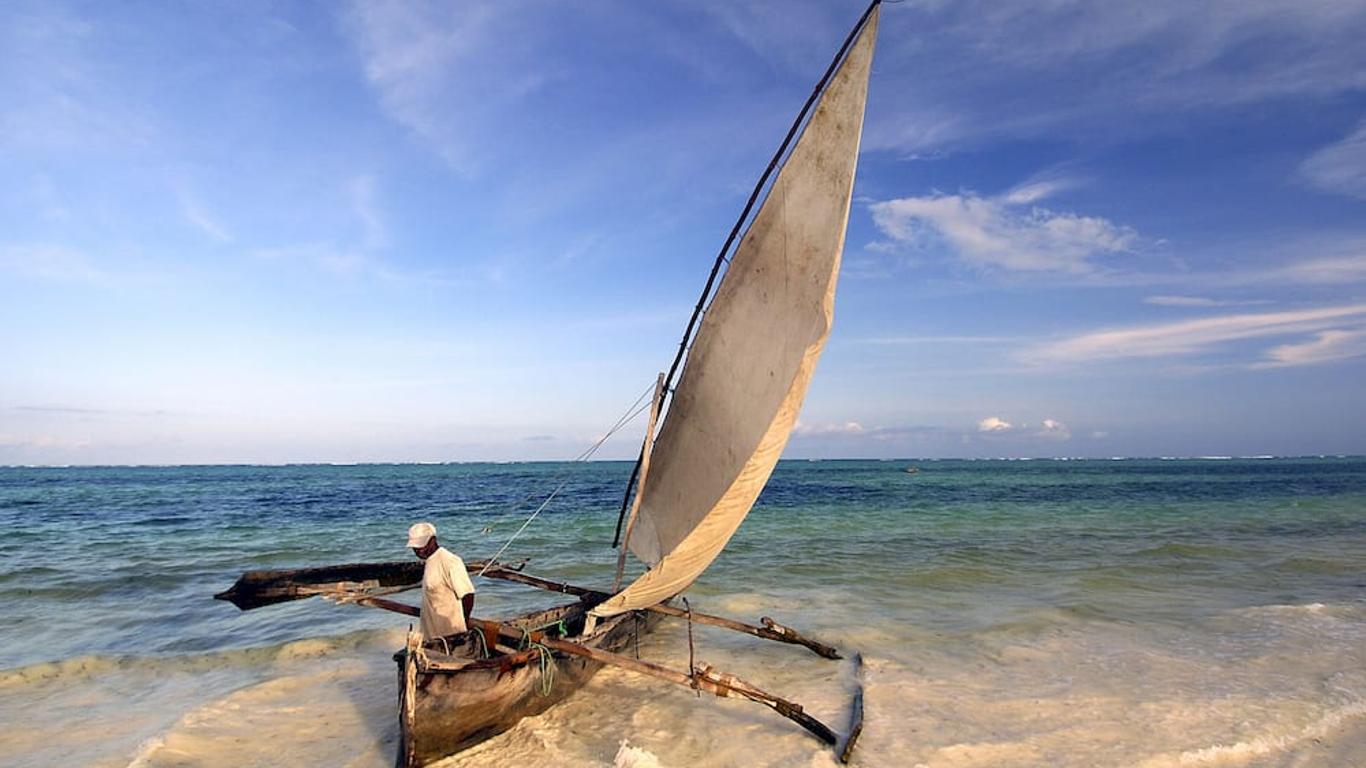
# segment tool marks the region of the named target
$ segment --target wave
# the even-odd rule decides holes
[[[1318,742],[1351,720],[1366,716],[1366,702],[1359,701],[1331,709],[1296,733],[1281,735],[1266,735],[1230,744],[1218,744],[1198,749],[1184,751],[1174,756],[1164,756],[1145,761],[1142,768],[1170,765],[1186,766],[1235,763],[1240,764],[1256,759],[1291,750],[1308,741]]]
[[[1366,605],[1351,603],[1327,604],[1318,602],[1299,604],[1273,604],[1247,607],[1230,611],[1232,615],[1244,618],[1269,619],[1282,621],[1329,620],[1341,620],[1355,623],[1366,619]]]
[[[391,650],[403,645],[403,629],[375,629],[358,631],[340,635],[301,639],[265,646],[172,656],[88,655],[46,662],[0,671],[0,690],[52,683],[95,678],[116,674],[162,674],[172,672],[200,672],[226,668],[262,667],[330,656],[362,649]]]
[[[1221,557],[1229,557],[1245,553],[1236,547],[1219,544],[1204,544],[1181,542],[1167,542],[1159,545],[1139,550],[1131,554],[1137,557],[1216,558]]]

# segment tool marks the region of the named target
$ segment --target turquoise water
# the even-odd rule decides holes
[[[858,757],[867,765],[1030,765],[1293,764],[1354,765],[1366,702],[1366,458],[1252,460],[782,462],[741,532],[689,595],[697,608],[752,620],[767,614],[866,655],[870,727]],[[542,496],[565,478],[566,488],[507,553],[534,573],[594,586],[610,582],[612,533],[627,463],[577,464],[0,469],[0,604],[0,765],[209,765],[234,728],[263,733],[252,712],[278,707],[300,718],[274,735],[259,761],[239,753],[231,764],[384,765],[392,739],[392,674],[386,656],[407,625],[400,616],[311,600],[244,613],[211,598],[244,570],[407,558],[403,532],[416,519],[435,521],[444,544],[468,558],[488,557],[514,533]],[[486,763],[540,758],[563,764],[611,765],[624,738],[662,765],[812,764],[815,745],[782,721],[732,702],[699,702],[606,672],[593,683],[602,696],[580,697],[462,759]],[[841,723],[853,670],[720,632],[699,637],[711,662],[788,693]],[[501,583],[481,583],[477,614],[497,615],[548,602],[548,595]],[[313,733],[305,724],[336,696],[351,702],[347,735]],[[686,657],[685,629],[666,626],[641,650],[669,663]],[[75,720],[88,734],[53,748],[54,728],[69,729]],[[718,741],[678,738],[689,722]]]

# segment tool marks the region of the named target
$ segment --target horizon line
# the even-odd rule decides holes
[[[225,468],[352,467],[453,466],[476,465],[540,464],[587,464],[632,463],[633,458],[576,460],[562,459],[409,461],[371,461],[349,462],[310,461],[294,462],[217,462],[112,464],[108,463],[18,464],[0,464],[0,469],[120,469]],[[862,462],[894,463],[899,462],[967,462],[1076,461],[1254,461],[1320,459],[1327,460],[1366,459],[1366,454],[1306,454],[1284,455],[1258,454],[1254,455],[1143,456],[1037,456],[1015,457],[858,457],[783,458],[778,463]]]

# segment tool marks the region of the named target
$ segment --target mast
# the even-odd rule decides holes
[[[655,427],[663,399],[665,374],[661,372],[657,379],[645,436],[641,451],[641,461],[639,465],[639,483],[643,488],[648,476],[650,453],[653,441]],[[613,594],[620,589],[624,571],[627,548],[641,500],[641,494],[636,494],[626,523],[625,537],[620,548],[612,588]]]
[[[687,352],[699,318],[703,313],[723,264],[729,261],[727,257],[766,184],[786,153],[811,109],[823,92],[846,55],[850,47],[882,0],[872,0],[850,32],[798,113],[785,136],[755,185],[745,205],[723,244],[715,259],[698,300],[688,321],[674,358],[664,379],[663,393],[658,402],[658,407],[662,413],[666,401],[673,391],[672,382]],[[624,491],[612,546],[617,548],[621,543],[622,527],[641,471],[646,449],[644,445],[634,464]]]
[[[807,112],[787,142],[792,145],[748,226],[724,259],[729,265],[709,301],[700,302],[693,319],[697,331],[682,344],[688,361],[678,369],[679,383],[670,391],[669,410],[652,445],[649,484],[638,483],[628,548],[650,568],[625,589],[593,609],[593,616],[604,617],[653,605],[686,589],[715,559],[747,515],[770,476],[790,436],[833,322],[835,294],[851,202],[878,20],[876,1],[844,46]]]

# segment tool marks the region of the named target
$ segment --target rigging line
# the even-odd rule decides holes
[[[643,392],[608,431],[609,435],[618,430],[628,421],[639,413],[638,408],[642,402],[652,391],[654,385],[649,385]],[[540,490],[534,490],[506,509],[512,513],[522,507],[526,502],[539,495]],[[576,463],[585,459],[585,453],[590,453],[594,450],[591,446],[587,451],[582,452],[566,462],[569,463]],[[553,478],[557,481],[564,477],[566,473],[563,472]],[[492,523],[489,528],[495,527]]]
[[[477,575],[481,577],[493,566],[498,559],[550,503],[569,482],[571,478],[566,474],[562,480],[513,535],[508,540],[486,563]],[[628,415],[618,420],[617,424],[574,460],[576,462],[585,460],[598,450],[613,434],[645,410],[652,402],[641,405],[638,399],[637,404],[632,406],[634,410],[628,411]]]
[[[677,352],[667,373],[660,405],[662,412],[676,372],[689,348],[689,340],[711,293],[722,264],[770,177],[780,163],[793,139],[803,124],[808,113],[823,91],[871,14],[883,0],[872,0],[839,49],[794,120],[786,135],[757,182],[736,222],[727,237],[713,264],[701,294],[686,327]],[[616,534],[612,545],[615,549],[620,543],[620,531],[644,457],[644,445],[629,477],[620,508]]]

